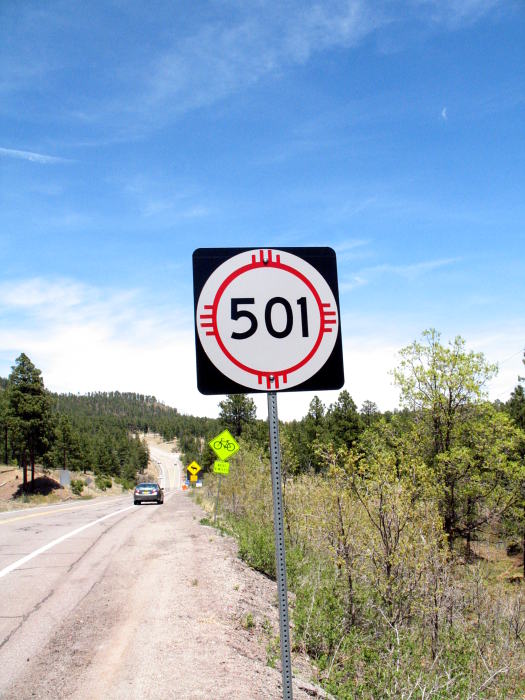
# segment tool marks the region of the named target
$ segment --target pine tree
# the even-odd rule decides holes
[[[243,394],[236,394],[232,395],[228,395],[227,398],[219,403],[220,413],[220,418],[236,437],[240,437],[245,427],[256,420],[256,407],[254,401],[250,398]]]
[[[337,401],[330,406],[326,415],[326,421],[330,438],[336,448],[344,446],[349,447],[353,446],[362,430],[361,419],[356,405],[348,391],[344,390],[339,394]]]
[[[33,484],[34,478],[35,461],[45,453],[52,439],[52,424],[49,395],[45,389],[40,370],[36,368],[27,355],[23,353],[17,358],[8,380],[7,399],[7,411],[8,423],[18,460],[23,469],[23,489],[27,489],[27,467],[29,462],[31,469],[31,480]]]

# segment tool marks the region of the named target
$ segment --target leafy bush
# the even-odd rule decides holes
[[[344,448],[337,451],[321,445],[319,452],[328,466],[324,474],[297,474],[285,483],[284,500],[288,587],[295,595],[291,607],[293,648],[306,652],[317,662],[323,686],[339,698],[370,700],[374,698],[432,698],[439,700],[524,698],[522,635],[525,623],[522,593],[488,578],[491,569],[460,564],[446,546],[432,478],[422,462],[411,454],[412,443],[404,443],[397,453],[387,448],[391,443],[382,437],[366,445],[365,458]],[[236,478],[222,480],[219,520],[238,540],[240,557],[255,569],[275,578],[273,514],[267,458],[245,449],[235,466]],[[203,490],[203,507],[212,514],[217,486],[211,477]],[[273,632],[266,632],[268,664],[275,663]]]
[[[314,658],[333,653],[341,638],[344,618],[344,607],[335,572],[331,567],[318,567],[312,562],[310,569],[301,581],[297,582],[294,588],[297,595],[293,612],[293,617],[296,637],[303,649]]]
[[[121,477],[118,477],[114,479],[117,483],[121,485],[123,490],[130,490],[134,489],[135,483],[136,482],[132,479],[125,478]]]
[[[104,491],[108,488],[112,488],[112,479],[106,475],[99,474],[95,478],[95,484],[97,488]]]
[[[275,552],[273,528],[262,526],[245,518],[241,518],[235,523],[234,529],[239,541],[239,556],[253,568],[273,578],[276,576],[275,563]]]
[[[72,479],[70,484],[71,490],[75,495],[79,496],[81,495],[85,485],[85,482],[81,479]]]

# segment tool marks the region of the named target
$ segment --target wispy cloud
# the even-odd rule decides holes
[[[146,101],[144,105],[150,109],[153,104],[169,104],[171,108],[181,111],[209,104],[254,83],[271,74],[277,73],[287,66],[306,63],[312,54],[333,47],[354,45],[383,22],[381,16],[370,10],[367,4],[357,0],[332,0],[322,4],[292,1],[282,10],[265,3],[250,6],[249,11],[243,10],[236,22],[227,21],[208,24],[154,60],[148,69]]]
[[[68,163],[73,162],[69,159],[28,151],[0,147],[0,157],[14,158],[42,164],[49,164]]]
[[[444,107],[441,112],[441,116],[444,121],[447,121],[448,117],[448,112],[447,107]]]
[[[369,257],[373,254],[370,248],[370,241],[362,239],[348,239],[333,245],[339,263],[344,263]]]
[[[356,46],[366,37],[377,31],[397,26],[401,22],[416,19],[452,27],[479,19],[497,6],[497,0],[411,0],[408,15],[405,8],[396,11],[390,2],[371,2],[367,0],[326,0],[322,3],[311,0],[291,0],[284,5],[275,5],[271,3],[236,3],[237,16],[199,26],[195,32],[155,59],[148,67],[146,104],[163,103],[184,111],[193,107],[205,105],[281,71],[291,66],[305,64],[313,55],[330,49]]]
[[[164,177],[150,178],[140,175],[117,185],[134,204],[141,216],[148,219],[155,219],[157,223],[169,225],[177,221],[184,220],[200,219],[210,215],[210,206],[201,200],[199,188],[193,187],[186,183],[180,184]]]
[[[348,292],[371,283],[371,281],[383,275],[394,275],[410,281],[417,279],[422,275],[427,274],[438,269],[450,266],[459,262],[460,258],[445,258],[433,260],[425,261],[409,264],[381,264],[364,268],[357,272],[343,277],[340,283],[340,292]]]
[[[392,274],[397,275],[406,279],[414,279],[424,274],[437,269],[450,266],[460,261],[460,258],[446,258],[427,261],[422,261],[417,263],[402,265],[382,264],[368,268],[362,273],[383,274]]]
[[[412,4],[417,10],[421,12],[423,17],[434,23],[442,24],[453,29],[476,21],[488,13],[501,6],[503,4],[498,0],[412,0]]]
[[[305,64],[316,54],[336,48],[348,48],[357,45],[375,32],[384,31],[415,18],[428,24],[454,27],[478,19],[494,8],[496,0],[410,0],[411,12],[396,11],[389,2],[371,2],[367,0],[326,0],[322,3],[311,0],[291,0],[282,6],[264,2],[255,4],[235,3],[236,15],[199,26],[196,30],[151,60],[143,77],[144,92],[140,97],[140,107],[150,114],[154,106],[164,105],[164,117],[208,105],[271,76],[277,76],[292,66]],[[299,143],[300,148],[310,147],[308,140]]]
[[[236,1],[220,4],[220,11],[211,3],[201,3],[199,11],[184,13],[184,23],[169,2],[159,2],[153,18],[146,3],[117,3],[110,11],[103,2],[84,6],[50,0],[45,9],[13,10],[6,14],[3,39],[9,48],[8,60],[4,61],[0,89],[8,99],[4,99],[4,110],[18,110],[30,95],[38,95],[40,106],[45,105],[50,115],[56,109],[52,99],[48,105],[40,85],[45,84],[51,98],[64,75],[82,75],[82,82],[61,107],[61,115],[67,114],[93,143],[135,137],[169,122],[190,110],[212,104],[264,80],[280,76],[292,67],[305,64],[315,55],[329,50],[356,46],[367,37],[381,32],[399,36],[399,28],[408,22],[450,28],[474,21],[499,6],[497,0],[409,0],[401,7],[387,0],[290,0],[285,3],[245,3]],[[101,42],[94,47],[86,39],[92,29],[108,25],[108,11],[121,13],[122,24],[130,30],[116,50],[111,31],[101,35]],[[139,41],[144,23],[162,39],[157,42]],[[45,163],[58,162],[51,156],[21,152],[30,155],[19,156]],[[299,148],[309,148],[308,141],[298,143]],[[73,42],[76,51],[66,51]],[[74,136],[82,142],[81,133]],[[90,52],[96,51],[96,60]]]
[[[361,248],[369,244],[369,240],[357,239],[345,239],[347,240],[341,241],[333,246],[337,254],[343,254],[348,252],[353,251],[357,248]]]
[[[339,290],[341,293],[353,291],[353,290],[368,284],[368,280],[360,275],[353,275],[349,277],[351,278],[343,279],[339,284]]]

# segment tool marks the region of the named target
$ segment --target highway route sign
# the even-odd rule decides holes
[[[335,252],[329,248],[261,248],[232,248],[198,249],[193,255],[194,293],[198,389],[205,394],[219,394],[298,390],[336,389],[342,387],[344,380]]]
[[[199,464],[197,462],[193,461],[187,468],[187,470],[192,476],[197,475],[201,468]]]
[[[213,468],[214,473],[223,474],[229,474],[229,463],[226,461],[215,461],[214,464],[214,470]]]
[[[219,460],[224,460],[228,457],[231,457],[239,451],[240,447],[235,439],[227,429],[226,429],[213,438],[208,444],[219,458]]]

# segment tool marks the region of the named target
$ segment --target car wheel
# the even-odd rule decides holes
[[[134,501],[134,505],[140,505],[141,503],[140,501],[136,500]]]

